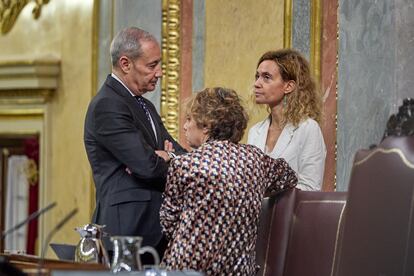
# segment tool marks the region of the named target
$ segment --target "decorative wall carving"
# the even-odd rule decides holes
[[[163,76],[161,84],[161,117],[169,133],[176,139],[178,139],[179,127],[179,96],[180,84],[179,80],[180,66],[180,0],[162,0],[162,68]]]
[[[384,139],[389,136],[414,136],[414,99],[407,98],[403,100],[403,104],[398,108],[398,113],[392,114],[388,120],[383,138]]]
[[[38,19],[40,17],[42,6],[48,3],[51,0],[0,0],[0,29],[2,34],[6,34],[11,30],[17,19],[20,13],[27,4],[31,2],[36,3],[32,11],[34,19]]]

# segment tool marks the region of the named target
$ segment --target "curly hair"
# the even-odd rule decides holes
[[[284,81],[288,81],[292,80],[296,82],[295,90],[291,93],[285,95],[286,103],[283,113],[282,124],[291,123],[296,126],[302,121],[308,118],[312,118],[320,124],[322,119],[322,97],[317,91],[315,82],[311,76],[309,63],[298,51],[291,49],[282,49],[275,51],[268,51],[261,56],[257,64],[257,68],[264,60],[273,60],[278,66],[281,76]]]
[[[207,88],[197,93],[188,101],[186,110],[187,116],[191,116],[195,120],[197,127],[202,128],[206,127],[208,130],[208,135],[209,139],[220,140],[228,140],[237,144],[241,139],[247,126],[248,116],[242,105],[237,93],[234,90],[220,87],[215,87],[213,88]]]

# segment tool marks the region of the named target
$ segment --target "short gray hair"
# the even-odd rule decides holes
[[[157,42],[154,36],[147,32],[139,28],[135,27],[127,27],[118,32],[112,41],[110,48],[111,61],[113,67],[118,67],[118,61],[121,56],[124,55],[133,60],[134,60],[142,55],[141,42],[146,41],[152,41]]]

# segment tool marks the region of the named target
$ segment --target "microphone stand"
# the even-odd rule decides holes
[[[41,272],[43,267],[43,263],[46,253],[48,244],[50,243],[51,239],[55,234],[58,231],[78,212],[78,208],[75,208],[62,219],[49,233],[46,238],[43,244],[42,248],[41,255],[38,265],[38,275],[41,275]]]
[[[31,221],[37,218],[43,214],[56,206],[58,204],[55,202],[51,203],[45,207],[36,211],[31,214],[24,220],[6,230],[1,233],[1,240],[2,240],[10,234],[16,231]],[[26,274],[22,272],[22,271],[11,265],[5,257],[1,256],[0,259],[0,275],[26,275]]]
[[[8,235],[11,233],[12,233],[31,221],[37,218],[44,213],[55,207],[57,204],[58,203],[54,202],[45,207],[31,214],[24,220],[10,228],[2,232],[1,239],[3,239]]]

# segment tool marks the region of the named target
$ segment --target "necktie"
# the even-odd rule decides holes
[[[149,122],[152,123],[151,117],[150,113],[146,104],[141,96],[135,96],[135,98],[140,105],[144,111]]]

